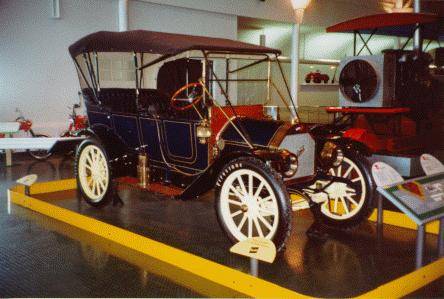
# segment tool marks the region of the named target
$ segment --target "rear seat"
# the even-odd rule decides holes
[[[99,96],[100,100],[104,106],[109,108],[114,113],[137,114],[136,97],[136,93],[135,89],[110,88],[105,88],[100,90]]]
[[[137,114],[138,112],[136,101],[136,89],[110,88],[102,88],[99,94],[99,98],[103,106],[109,109],[114,113]],[[169,107],[169,99],[157,90],[153,89],[139,89],[139,106],[141,110],[151,115],[165,116],[168,115]],[[86,88],[82,90],[86,102],[94,102],[94,95],[91,89]]]

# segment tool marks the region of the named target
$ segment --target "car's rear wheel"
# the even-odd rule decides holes
[[[283,183],[279,175],[259,159],[244,157],[233,160],[219,174],[216,185],[216,209],[219,222],[222,228],[226,233],[232,242],[238,242],[253,237],[262,237],[273,241],[278,251],[282,250],[289,235],[291,228],[291,212],[289,196]]]
[[[102,145],[99,142],[89,139],[82,142],[78,148],[75,161],[75,172],[79,191],[86,202],[93,206],[98,207],[104,206],[106,204],[110,201],[113,195],[113,185],[108,156]]]
[[[349,180],[348,184],[340,182],[335,182],[325,189],[331,200],[320,204],[312,205],[311,209],[316,219],[329,226],[339,228],[348,229],[356,226],[369,217],[373,207],[373,201],[375,186],[373,182],[367,160],[363,157],[357,154],[351,153],[345,153],[344,160],[339,166],[329,169],[329,174]],[[318,181],[323,185],[329,182]]]

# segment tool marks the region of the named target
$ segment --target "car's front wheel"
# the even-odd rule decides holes
[[[219,222],[222,228],[233,242],[237,242],[253,237],[262,237],[271,240],[275,243],[277,251],[281,251],[284,247],[291,230],[291,212],[289,196],[280,176],[272,169],[260,160],[248,157],[243,157],[234,160],[227,165],[219,174],[216,185],[216,209]]]
[[[92,139],[89,139],[82,142],[78,148],[75,161],[75,176],[76,174],[78,188],[85,201],[91,205],[97,207],[103,206],[108,203],[112,197],[113,184],[112,179],[108,156],[102,145],[98,142]]]

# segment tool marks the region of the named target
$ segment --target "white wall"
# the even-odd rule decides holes
[[[68,53],[68,46],[84,35],[101,30],[118,31],[118,0],[61,0],[61,19],[50,19],[50,0],[0,0],[0,122],[16,119],[15,108],[19,107],[25,115],[34,121],[37,131],[55,135],[67,127],[68,106],[78,101],[77,93],[79,85],[74,65]],[[141,29],[232,38],[237,37],[237,17],[229,15],[155,4],[138,1],[129,1],[129,29]]]
[[[189,9],[185,8],[148,3],[141,1],[131,1],[129,8],[129,24],[130,30],[137,29],[147,29],[155,31],[180,33],[183,34],[197,35],[235,39],[237,38],[237,17],[233,15],[222,14]]]
[[[51,19],[49,1],[43,0],[1,0],[0,5],[0,108],[0,121],[6,121],[15,119],[15,108],[19,107],[25,115],[33,120],[37,131],[55,134],[67,126],[67,106],[78,101],[77,92],[79,88],[77,77],[73,63],[68,54],[68,46],[82,36],[94,31],[103,30],[117,30],[117,13],[116,6],[113,0],[99,0],[61,1],[61,19]]]

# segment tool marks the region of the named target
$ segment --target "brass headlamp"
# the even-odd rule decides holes
[[[290,178],[294,176],[296,174],[299,167],[299,165],[298,156],[286,150],[285,149],[282,153],[283,156],[285,156],[287,163],[287,168],[285,172],[283,172],[283,176],[286,178]]]

